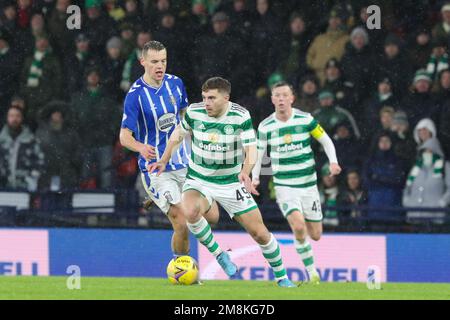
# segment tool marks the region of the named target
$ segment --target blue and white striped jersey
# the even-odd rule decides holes
[[[136,140],[142,143],[151,145],[156,147],[156,152],[157,158],[147,162],[140,154],[138,162],[141,172],[147,172],[146,165],[160,159],[164,152],[170,136],[175,128],[180,122],[180,111],[188,106],[188,100],[185,88],[181,79],[175,75],[166,74],[160,87],[156,88],[151,86],[144,81],[142,76],[132,86],[126,96],[124,104],[124,110],[121,128],[126,128],[132,131]],[[166,168],[166,171],[172,171],[188,167],[188,158],[190,151],[185,140],[173,155]]]

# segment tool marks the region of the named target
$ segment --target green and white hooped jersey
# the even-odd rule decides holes
[[[273,174],[274,186],[288,186],[298,188],[305,188],[317,185],[317,179],[314,156],[311,146],[311,135],[317,139],[323,135],[324,131],[315,119],[309,114],[294,108],[291,117],[288,121],[284,122],[277,119],[274,113],[261,122],[258,128],[258,150],[265,150],[269,147],[269,152]]]
[[[238,176],[241,170],[244,157],[243,147],[257,143],[252,124],[251,118],[248,110],[235,103],[229,102],[227,113],[218,118],[208,116],[203,102],[189,105],[181,125],[184,130],[192,132],[191,154],[189,160],[189,164],[187,178],[209,183],[222,185],[234,183],[238,182]]]

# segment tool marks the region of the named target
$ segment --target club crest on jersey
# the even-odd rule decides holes
[[[163,115],[158,119],[157,124],[158,131],[159,130],[165,132],[169,132],[171,129],[176,123],[176,115],[172,113],[168,113]]]
[[[230,135],[234,133],[234,129],[232,125],[226,125],[224,129],[225,133],[228,135]]]
[[[291,144],[292,142],[292,135],[290,134],[285,134],[283,138],[285,144]]]
[[[166,191],[164,194],[164,196],[168,202],[173,202],[173,198],[170,192],[171,191]]]

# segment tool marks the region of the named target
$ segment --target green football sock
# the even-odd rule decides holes
[[[295,247],[297,252],[300,256],[307,271],[309,275],[310,275],[315,272],[316,272],[314,261],[313,251],[311,246],[307,239],[302,243],[298,240],[296,238],[295,243]]]
[[[222,251],[217,242],[216,242],[212,233],[210,225],[203,216],[200,220],[192,224],[190,223],[186,223],[189,229],[199,241],[202,244],[215,256],[217,257]]]
[[[266,245],[260,245],[261,249],[262,249],[263,255],[268,262],[272,269],[274,273],[276,280],[278,281],[284,278],[287,278],[287,273],[282,260],[280,248],[274,236],[271,233],[271,237],[269,241]]]

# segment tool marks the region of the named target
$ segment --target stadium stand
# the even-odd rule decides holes
[[[55,225],[88,226],[87,215],[80,215],[80,208],[90,207],[89,216],[97,216],[96,225],[170,227],[161,212],[153,207],[148,213],[141,205],[145,197],[139,179],[135,155],[121,147],[118,137],[123,99],[130,86],[144,72],[137,59],[140,47],[148,40],[159,40],[167,46],[169,54],[168,72],[184,78],[190,102],[199,102],[201,82],[213,74],[229,78],[233,86],[233,100],[250,109],[255,127],[274,110],[270,100],[269,86],[277,79],[288,80],[297,90],[297,107],[318,116],[333,139],[345,170],[333,184],[321,179],[320,186],[325,215],[324,226],[329,230],[386,231],[441,231],[450,229],[450,137],[448,125],[450,117],[449,6],[442,1],[422,1],[420,7],[414,2],[382,1],[382,29],[374,30],[367,27],[366,1],[225,0],[221,1],[159,0],[118,1],[113,4],[99,0],[36,0],[24,1],[0,0],[0,190],[0,213],[2,225],[51,226]],[[274,228],[283,221],[274,201],[273,187],[269,176],[261,180],[261,197],[257,199],[269,224]],[[81,30],[66,29],[67,7],[71,4],[81,6],[84,19]],[[431,150],[434,176],[429,178],[423,150]],[[327,160],[322,150],[316,150],[318,172]],[[333,97],[331,106],[321,102],[327,95]],[[423,130],[428,130],[429,138],[420,136]],[[225,222],[221,228],[232,227]]]

